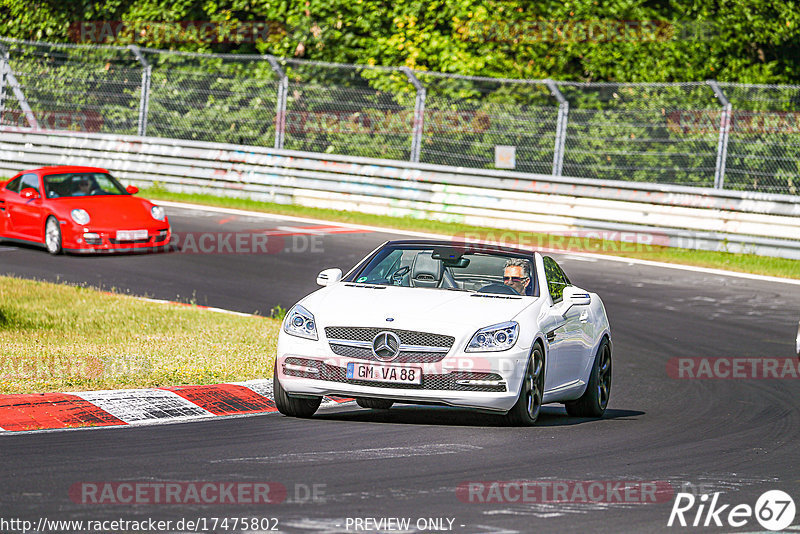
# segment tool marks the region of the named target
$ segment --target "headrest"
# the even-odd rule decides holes
[[[443,261],[432,259],[432,252],[422,251],[416,254],[412,263],[411,274],[411,285],[414,287],[438,287],[442,277],[443,271]]]

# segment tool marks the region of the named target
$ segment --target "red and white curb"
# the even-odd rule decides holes
[[[272,380],[261,379],[242,382],[208,385],[63,393],[0,395],[0,433],[10,433],[20,431],[150,424],[182,421],[225,416],[271,413],[278,412],[273,399]],[[324,397],[322,406],[336,405],[353,399]]]

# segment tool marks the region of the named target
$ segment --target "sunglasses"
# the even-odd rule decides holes
[[[514,283],[518,283],[524,281],[522,280],[527,280],[527,277],[506,276],[503,277],[504,282],[506,281],[510,281]]]

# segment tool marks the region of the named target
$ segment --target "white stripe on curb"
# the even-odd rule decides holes
[[[195,404],[171,391],[155,389],[130,389],[126,390],[116,390],[81,392],[74,394],[93,404],[128,424],[147,423],[165,419],[172,420],[178,420],[202,417],[216,417],[212,413]]]
[[[249,389],[260,395],[265,397],[274,402],[274,398],[273,383],[272,379],[254,379],[249,381],[237,382],[230,382],[229,384],[247,387]],[[337,405],[342,404],[326,396],[322,400],[321,406]]]
[[[334,225],[373,232],[432,239],[451,240],[453,236],[414,231],[409,231],[380,227],[285,215],[272,214],[238,209],[217,207],[170,201],[155,201],[163,206],[256,217],[273,220],[281,220],[326,225]],[[555,253],[564,253],[575,256],[640,265],[673,269],[723,276],[768,282],[800,285],[800,280],[745,273],[715,269],[629,258],[610,255],[568,251],[543,248],[538,250],[542,252]],[[488,244],[501,245],[504,243],[495,243],[488,242]]]
[[[246,387],[255,393],[271,400],[274,400],[272,379],[254,379],[252,380],[237,382],[230,382],[229,384]]]

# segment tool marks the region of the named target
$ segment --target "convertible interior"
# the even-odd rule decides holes
[[[506,259],[495,256],[476,254],[466,254],[456,260],[437,258],[433,250],[408,249],[396,251],[368,269],[367,276],[359,277],[357,281],[361,282],[392,285],[404,287],[416,287],[471,291],[483,293],[518,295],[516,291],[503,283],[503,263]]]

